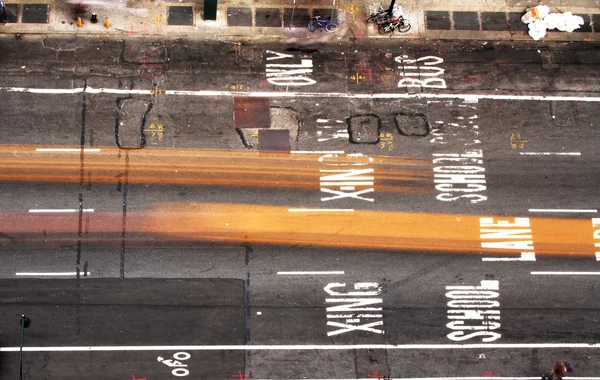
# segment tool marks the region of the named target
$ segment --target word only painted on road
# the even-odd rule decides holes
[[[521,259],[518,261],[535,261],[535,255],[534,246],[532,238],[532,231],[529,218],[513,218],[513,220],[502,220],[489,217],[483,217],[479,219],[480,223],[480,231],[481,247],[487,249],[500,250],[521,251]]]
[[[594,230],[593,235],[595,251],[596,260],[600,262],[600,218],[592,218],[592,226]]]
[[[279,86],[302,86],[311,85],[317,82],[313,79],[307,76],[313,72],[313,61],[310,59],[300,59],[299,63],[285,63],[281,63],[279,60],[295,59],[294,55],[276,52],[271,50],[266,50],[266,53],[272,55],[266,57],[266,61],[278,61],[274,63],[266,63],[266,76],[268,83]]]
[[[467,199],[472,203],[476,203],[486,200],[488,196],[481,194],[487,190],[484,165],[483,164],[483,152],[479,149],[467,149],[463,154],[453,153],[443,153],[433,154],[434,174],[434,181],[436,190],[440,192],[436,197],[440,201],[455,201],[462,198]]]
[[[450,321],[446,326],[452,331],[446,336],[453,341],[463,341],[471,339],[481,339],[482,342],[492,342],[500,338],[501,334],[495,331],[501,327],[500,323],[499,296],[499,281],[495,280],[482,280],[479,286],[446,286],[446,296],[449,300],[447,304],[448,309],[447,316]]]
[[[352,290],[346,291],[346,284],[344,283],[329,283],[324,289],[327,294],[332,297],[324,299],[328,305],[334,304],[337,306],[329,306],[326,308],[327,314],[327,326],[337,328],[327,332],[327,336],[332,336],[350,332],[355,332],[359,331],[380,334],[384,334],[384,330],[379,326],[383,326],[383,321],[382,306],[371,306],[374,305],[382,305],[382,298],[377,298],[381,293],[381,288],[378,283],[370,282],[363,282],[359,283],[355,283]]]
[[[330,201],[344,199],[350,199],[374,202],[374,199],[365,195],[374,192],[374,168],[367,167],[373,162],[373,158],[366,156],[361,153],[345,154],[334,154],[330,153],[319,157],[318,161],[327,167],[327,169],[320,169],[320,190],[328,196],[321,196],[321,201]]]
[[[398,83],[398,87],[440,88],[447,88],[446,81],[441,76],[445,73],[445,69],[438,66],[444,62],[442,58],[435,56],[427,56],[415,59],[411,59],[406,55],[394,57],[395,62],[399,64],[398,69],[400,70],[399,75],[401,77]]]

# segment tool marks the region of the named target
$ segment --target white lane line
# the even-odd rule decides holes
[[[385,377],[384,380],[483,380],[487,379],[494,380],[539,380],[541,376],[531,377],[516,377],[488,376],[482,375],[477,377],[436,377],[418,378],[414,378],[406,377],[408,378],[394,377]],[[361,378],[343,379],[339,378],[319,379],[308,379],[310,378],[295,379],[287,377],[286,380],[372,380],[377,379],[373,377],[367,378]],[[580,377],[566,376],[562,379],[585,380],[600,380],[600,377]],[[258,378],[256,380],[268,380]]]
[[[533,252],[521,252],[521,256],[519,257],[482,257],[482,261],[536,261],[535,253]]]
[[[344,151],[291,151],[291,154],[344,154]]]
[[[81,209],[29,209],[28,211],[31,213],[75,213],[80,211],[80,210]],[[94,209],[82,209],[81,211],[83,212],[94,212]]]
[[[183,351],[187,350],[192,351],[294,351],[321,350],[373,350],[377,349],[388,350],[444,350],[467,349],[529,349],[533,348],[582,349],[600,349],[600,343],[511,343],[498,344],[474,343],[472,344],[408,344],[404,345],[382,344],[360,344],[338,345],[325,344],[321,345],[316,344],[298,345],[179,345],[147,346],[41,346],[23,347],[23,351],[34,352],[46,352],[109,351]],[[0,347],[0,352],[18,352],[20,347]]]
[[[600,272],[569,272],[549,271],[534,271],[530,273],[532,274],[530,275],[600,275]]]
[[[558,213],[562,212],[569,213],[577,213],[581,212],[590,213],[596,213],[599,211],[596,209],[529,209],[529,212],[539,212]]]
[[[344,271],[278,271],[277,274],[280,275],[330,275],[328,274],[344,275]]]
[[[579,152],[520,152],[520,155],[534,155],[547,156],[551,155],[562,156],[579,156],[582,154]]]
[[[36,152],[80,152],[83,150],[80,148],[36,148]],[[100,148],[83,148],[84,153],[85,152],[100,152]]]
[[[287,212],[318,212],[352,212],[355,210],[353,209],[320,209],[300,208],[292,208],[287,210],[289,211]]]
[[[241,97],[300,98],[331,98],[374,99],[460,99],[466,102],[476,102],[480,100],[511,100],[544,101],[600,102],[600,97],[570,96],[512,95],[484,94],[454,94],[416,93],[351,93],[329,92],[320,93],[310,92],[292,92],[270,91],[259,92],[215,91],[200,91],[166,90],[165,95],[195,96],[208,97],[220,96],[229,97],[237,96]],[[101,93],[122,94],[153,95],[153,90],[136,90],[101,88],[92,88],[88,86],[84,88],[68,89],[41,89],[17,87],[0,87],[0,91],[11,92],[23,92],[45,94],[73,94],[84,93],[97,94]]]
[[[17,276],[76,276],[78,272],[18,272],[14,274]],[[86,272],[85,275],[89,276],[90,272]],[[80,272],[80,275],[84,275],[84,273]]]

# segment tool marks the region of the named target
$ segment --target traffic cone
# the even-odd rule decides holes
[[[77,24],[80,29],[83,25],[83,22],[81,17],[78,17],[77,20]]]
[[[105,23],[104,23],[106,28],[109,28],[110,27],[110,23],[108,17],[105,18]]]

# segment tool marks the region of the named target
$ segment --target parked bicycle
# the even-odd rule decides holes
[[[381,34],[386,34],[392,32],[396,29],[400,32],[404,33],[410,31],[411,25],[408,19],[401,16],[399,17],[394,17],[390,18],[388,22],[385,22],[378,24],[379,32]]]
[[[378,24],[384,23],[388,22],[390,18],[388,10],[381,7],[380,7],[374,11],[367,20],[367,22],[374,22]]]
[[[320,16],[315,16],[310,20],[308,24],[308,28],[310,32],[314,32],[317,28],[324,29],[329,32],[332,32],[338,29],[338,25],[334,23],[330,22],[331,18],[321,19]]]

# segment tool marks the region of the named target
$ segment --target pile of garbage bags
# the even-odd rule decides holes
[[[534,40],[538,40],[542,38],[546,35],[547,30],[556,29],[560,31],[572,32],[576,29],[580,28],[584,23],[583,17],[573,15],[571,12],[557,13],[550,13],[549,7],[544,5],[539,5],[533,8],[528,8],[520,20],[524,23],[528,25],[529,30],[528,33]]]

